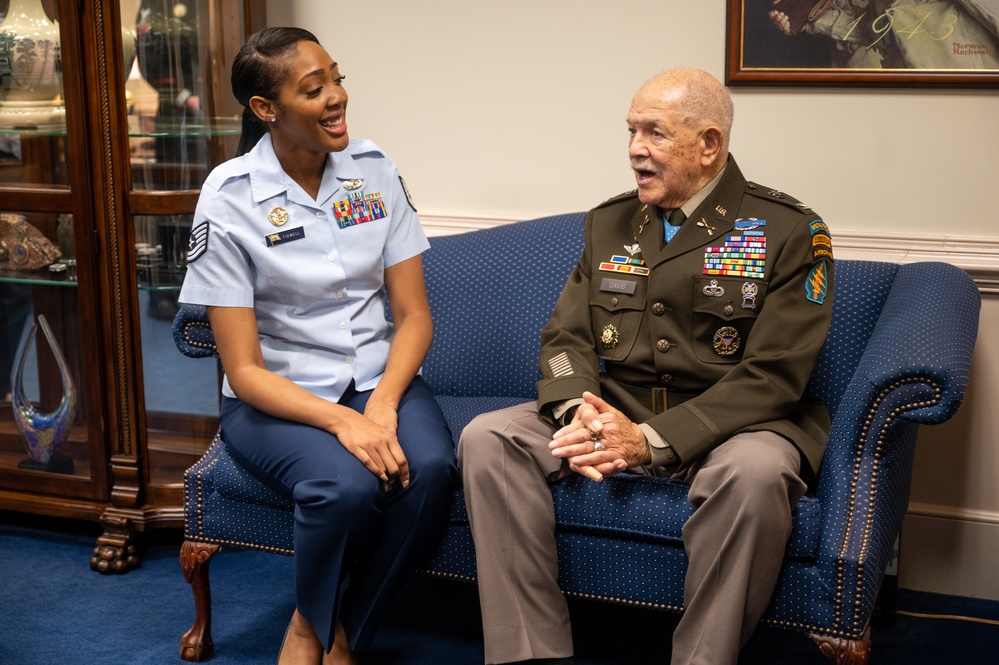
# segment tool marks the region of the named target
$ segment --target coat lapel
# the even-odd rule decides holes
[[[721,245],[724,241],[724,236],[734,228],[734,223],[747,183],[731,155],[726,170],[721,180],[712,192],[690,216],[669,243],[660,250],[661,242],[655,233],[650,233],[647,227],[643,235],[656,240],[655,249],[645,253],[645,257],[655,257],[653,261],[649,262],[651,267],[696,249],[700,249],[707,245]],[[649,206],[654,212],[650,217],[661,223],[661,212],[657,207]],[[643,252],[647,248],[643,242]]]

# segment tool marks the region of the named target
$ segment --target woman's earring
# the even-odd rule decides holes
[[[272,117],[269,119],[271,123],[273,123],[277,121],[277,119],[276,117]]]

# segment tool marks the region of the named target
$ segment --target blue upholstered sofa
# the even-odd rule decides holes
[[[954,414],[964,395],[977,331],[980,296],[968,274],[945,263],[896,264],[842,260],[837,265],[832,327],[808,391],[827,405],[834,420],[823,465],[815,488],[799,503],[781,577],[764,621],[772,625],[808,633],[833,662],[867,663],[870,649],[870,622],[876,596],[906,510],[918,424],[940,423]],[[422,372],[436,395],[457,440],[462,429],[476,414],[535,398],[539,334],[582,247],[582,213],[544,218],[460,235],[434,238],[425,259],[428,289],[437,335]],[[565,594],[659,610],[682,611],[682,588],[686,563],[680,528],[691,513],[684,484],[667,479],[621,475],[599,485],[577,476],[554,486],[561,584]],[[182,638],[181,658],[198,661],[212,654],[208,561],[221,544],[292,554],[292,505],[239,468],[217,438],[203,458],[185,476],[186,541],[181,552],[182,567],[195,592],[195,626]],[[456,488],[450,518],[425,573],[475,582],[474,553],[461,490]],[[202,309],[184,306],[174,322],[175,339],[182,352],[194,356],[214,356],[214,344]],[[613,573],[590,563],[614,560]]]

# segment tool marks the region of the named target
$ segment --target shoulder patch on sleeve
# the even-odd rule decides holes
[[[817,262],[823,259],[833,260],[831,236],[827,225],[821,220],[816,219],[809,222],[812,250],[812,256],[813,262]]]
[[[610,198],[595,206],[595,209],[602,208],[617,203],[631,200],[637,198],[637,188],[628,192],[623,193]]]
[[[826,260],[821,260],[814,264],[808,275],[805,284],[805,291],[806,299],[817,304],[823,304],[828,292],[828,266]]]
[[[188,245],[187,258],[187,263],[190,264],[194,262],[203,255],[207,250],[209,234],[209,221],[206,220],[193,228],[190,234]]]

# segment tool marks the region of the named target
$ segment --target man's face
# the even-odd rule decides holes
[[[635,174],[639,198],[643,203],[657,205],[665,209],[677,208],[691,198],[704,185],[701,181],[704,170],[700,157],[701,133],[680,123],[679,102],[670,92],[654,86],[646,85],[634,97],[627,118],[629,133],[629,158]]]

